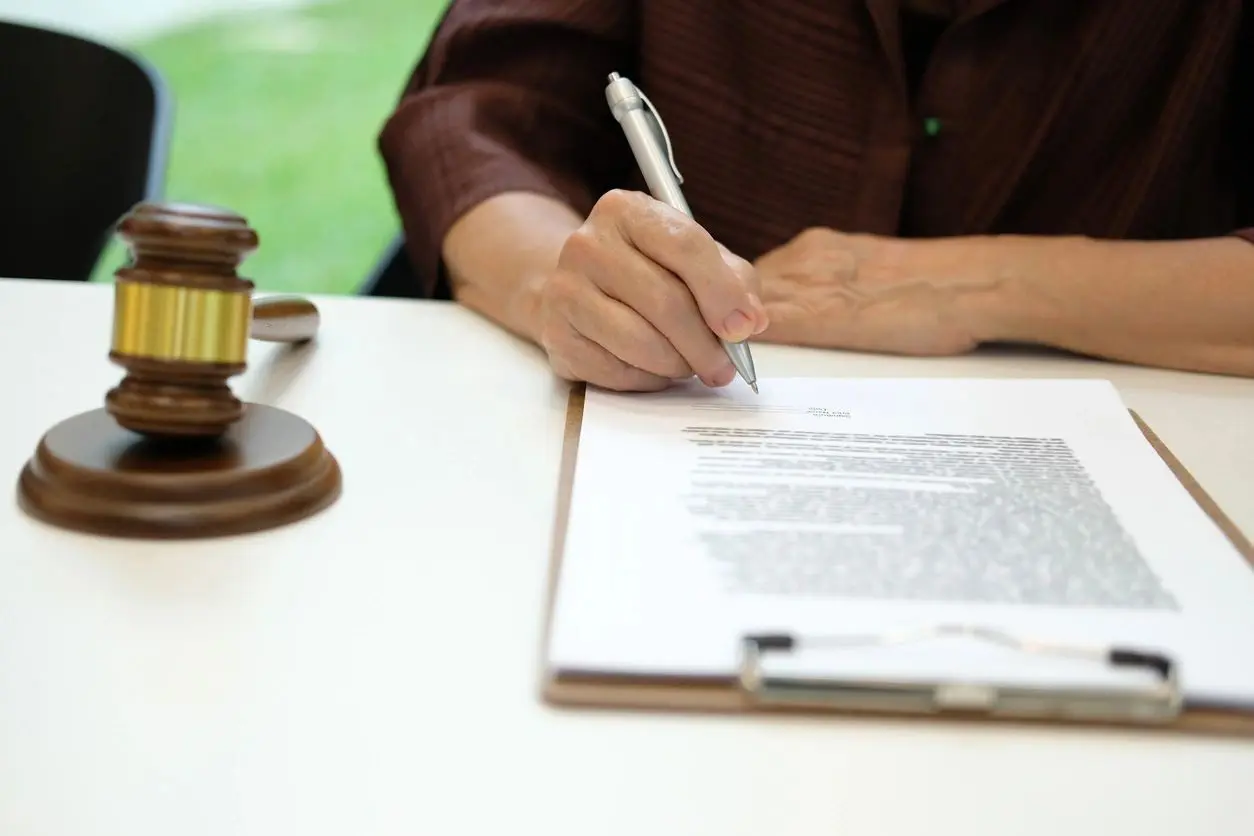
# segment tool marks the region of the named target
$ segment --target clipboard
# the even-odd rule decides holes
[[[1155,685],[1133,692],[1104,693],[1077,689],[1060,691],[992,686],[976,683],[877,683],[871,684],[764,674],[761,660],[769,654],[787,654],[803,647],[816,652],[835,652],[850,644],[890,644],[929,637],[920,635],[807,637],[782,634],[742,636],[741,665],[736,675],[721,677],[689,677],[550,672],[546,663],[553,607],[565,544],[585,400],[585,385],[576,383],[571,389],[566,414],[541,650],[541,698],[552,706],[706,713],[743,713],[863,716],[900,719],[921,718],[1142,729],[1254,738],[1254,709],[1195,707],[1185,701],[1172,659],[1144,648],[1067,647],[1038,645],[1029,640],[974,626],[941,625],[929,635],[956,633],[1028,652],[1076,656],[1117,668],[1139,668],[1154,675]],[[1142,433],[1197,503],[1218,526],[1254,570],[1254,546],[1134,410],[1128,410]]]

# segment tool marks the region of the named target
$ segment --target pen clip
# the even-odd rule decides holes
[[[637,88],[636,92],[645,105],[651,115],[666,148],[667,160],[673,173],[680,184],[684,182],[683,177],[677,167],[670,138],[664,123],[653,104],[645,94]]]

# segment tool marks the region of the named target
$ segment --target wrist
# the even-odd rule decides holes
[[[551,274],[545,271],[537,271],[523,276],[511,297],[508,304],[508,318],[510,322],[509,329],[533,343],[539,344],[543,326],[543,310],[541,301],[544,286]]]
[[[506,328],[522,338],[538,343],[542,325],[540,301],[541,287],[555,268],[565,240],[583,222],[570,208],[554,200],[536,194],[507,192],[488,199],[471,209],[452,226],[444,239],[443,253],[454,295],[458,302]]]
[[[1078,236],[1043,236],[990,235],[937,239],[923,244],[937,250],[929,256],[939,263],[952,291],[952,314],[976,343],[1007,342],[1053,344],[1052,330],[1061,325],[1062,308],[1046,290],[1053,285],[1048,279],[1061,273],[1092,272],[1088,264],[1097,253],[1092,240]]]
[[[1023,245],[1005,237],[995,236],[962,236],[946,238],[900,240],[903,274],[922,279],[932,285],[939,297],[938,314],[947,318],[953,327],[966,334],[975,344],[1014,340],[1020,315],[1017,310],[1020,303],[1015,250]]]

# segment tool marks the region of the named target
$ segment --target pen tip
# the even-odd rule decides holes
[[[759,389],[756,381],[754,381],[749,383],[750,387],[755,394],[759,394]]]

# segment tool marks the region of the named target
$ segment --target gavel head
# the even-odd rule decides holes
[[[131,259],[115,273],[115,307],[110,359],[127,371],[125,378],[106,395],[106,409],[119,425],[145,435],[159,437],[217,437],[242,416],[244,407],[227,386],[228,379],[245,371],[254,284],[236,274],[237,267],[258,245],[258,236],[241,216],[226,210],[201,205],[140,203],[121,221],[117,233],[130,247]]]

